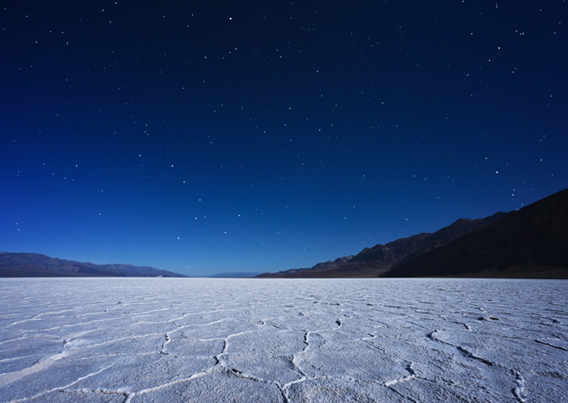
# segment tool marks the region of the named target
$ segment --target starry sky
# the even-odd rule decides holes
[[[197,277],[222,272],[286,270],[357,253],[363,248],[419,233],[435,231],[461,217],[478,218],[516,209],[568,187],[568,5],[565,0],[484,2],[468,0],[435,1],[151,1],[147,0],[75,1],[5,0],[0,10],[0,251],[42,253],[53,257],[97,263],[126,263],[152,266]]]

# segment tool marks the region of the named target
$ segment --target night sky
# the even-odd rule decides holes
[[[432,232],[462,217],[477,218],[514,210],[568,187],[568,5],[565,0],[484,2],[470,0],[426,1],[39,1],[3,0],[0,15],[0,251],[43,253],[53,257],[97,263],[130,263],[195,275],[234,271],[273,271],[302,267],[358,252],[365,247],[422,232]]]

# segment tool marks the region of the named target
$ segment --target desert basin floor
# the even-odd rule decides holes
[[[332,280],[112,278],[37,278],[33,279],[0,279],[0,402],[439,402],[568,402],[568,280],[407,279],[342,279]]]

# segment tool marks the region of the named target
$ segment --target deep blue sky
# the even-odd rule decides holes
[[[98,263],[131,263],[196,275],[233,271],[272,271],[311,266],[318,262],[358,252],[363,248],[421,232],[432,232],[462,217],[477,218],[522,207],[568,186],[568,5],[564,0],[487,2],[454,0],[434,2],[416,1],[34,1],[6,0],[0,10],[0,251],[45,253],[49,256]]]

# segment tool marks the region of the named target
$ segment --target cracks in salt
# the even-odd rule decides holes
[[[444,344],[455,348],[466,357],[472,359],[479,361],[489,366],[494,366],[493,362],[486,359],[478,356],[474,354],[462,346],[453,344],[440,339],[437,334],[441,331],[437,329],[426,335],[428,338],[434,341],[439,342]]]
[[[56,354],[46,357],[41,357],[36,363],[29,367],[13,372],[3,374],[0,378],[0,386],[6,385],[38,372],[44,371],[55,364],[60,360],[67,358],[79,351],[79,347],[76,346],[77,342],[74,340],[80,336],[93,332],[95,330],[89,330],[69,335],[60,340],[63,345],[62,351]],[[84,348],[98,347],[100,345],[91,345],[89,346],[84,346]],[[110,342],[100,344],[103,345],[113,341],[108,341]]]
[[[526,403],[528,398],[525,391],[525,381],[519,371],[515,370],[511,370],[512,375],[515,376],[515,382],[517,386],[513,389],[513,393],[515,397],[518,401],[522,403]]]
[[[0,387],[14,382],[29,375],[33,374],[37,372],[45,370],[54,364],[58,361],[69,356],[69,352],[65,351],[58,354],[42,359],[30,367],[25,368],[19,371],[7,373],[2,375],[0,379]]]
[[[64,348],[70,349],[74,349],[75,346],[80,344],[80,341],[76,340],[77,339],[81,336],[83,336],[87,334],[92,333],[96,331],[95,329],[91,329],[93,330],[88,330],[80,332],[65,336],[62,341]]]
[[[187,382],[215,373],[222,374],[226,376],[250,380],[256,382],[275,386],[282,394],[285,403],[289,403],[290,401],[283,388],[278,382],[257,377],[236,369],[230,369],[224,366],[225,365],[221,363],[210,368],[205,371],[194,374],[187,378],[181,379],[163,384],[155,387],[142,390],[135,393],[127,394],[127,397],[124,403],[130,403],[133,397],[154,392],[182,383]]]
[[[303,339],[303,343],[305,344],[305,347],[300,351],[294,354],[293,354],[291,362],[294,366],[294,368],[302,378],[307,378],[307,374],[301,369],[298,363],[298,356],[307,352],[307,351],[310,347],[310,343],[309,338],[311,332],[309,331],[305,331]]]
[[[275,381],[269,380],[254,376],[236,368],[228,368],[223,358],[227,353],[227,349],[229,345],[228,339],[248,333],[252,333],[249,331],[243,332],[232,334],[223,339],[224,343],[222,351],[213,357],[215,360],[215,364],[211,367],[204,371],[193,374],[186,378],[177,380],[163,384],[154,387],[141,390],[135,393],[128,394],[127,398],[123,403],[130,403],[133,397],[154,392],[182,383],[187,382],[215,373],[237,378],[246,379],[261,383],[272,385],[279,389],[283,396],[285,402],[289,402],[288,398],[285,394],[283,389],[279,383]]]
[[[130,403],[133,397],[150,393],[175,385],[185,382],[191,381],[191,380],[205,376],[214,372],[216,366],[214,366],[205,371],[194,374],[187,378],[181,379],[156,386],[154,387],[141,390],[135,393],[130,393],[124,403]]]
[[[177,355],[169,352],[167,347],[172,341],[172,335],[177,332],[181,330],[191,328],[198,325],[185,325],[183,326],[176,322],[177,319],[184,318],[190,314],[184,314],[182,317],[172,320],[166,321],[169,323],[173,323],[176,327],[175,329],[165,333],[164,336],[164,341],[160,350],[160,354],[176,358],[181,358]],[[200,326],[208,326],[220,323],[225,321],[227,319],[222,319],[214,321],[208,323],[199,325]],[[200,341],[219,340],[219,338],[212,338],[210,339],[197,339]],[[234,336],[233,334],[228,337]],[[216,355],[214,358],[216,359]]]
[[[409,396],[407,396],[400,392],[395,388],[391,388],[393,387],[389,388],[391,390],[404,399],[409,400],[414,403],[419,403],[418,401]]]
[[[451,324],[456,324],[462,326],[464,326],[467,331],[472,331],[472,329],[468,323],[456,320],[452,320],[451,318],[447,318],[447,316],[445,315],[439,315],[439,318],[445,322]]]
[[[8,339],[4,340],[0,342],[0,346],[6,343],[13,343],[21,341],[24,341],[32,339],[37,339],[41,338],[56,341],[60,339],[60,337],[58,336],[54,336],[43,334],[34,335],[30,335],[26,334],[26,335],[20,337]]]
[[[378,346],[374,344],[369,341],[370,340],[378,339],[379,337],[375,335],[369,335],[373,337],[366,337],[359,340],[365,343],[365,344],[371,348],[380,352],[383,354],[388,354],[388,353],[385,349]]]
[[[326,380],[338,380],[345,381],[357,384],[371,384],[386,388],[390,390],[405,399],[415,403],[419,403],[415,399],[400,392],[394,386],[397,384],[410,381],[418,378],[418,377],[412,367],[412,363],[410,361],[405,369],[410,372],[410,375],[393,381],[381,382],[375,380],[365,379],[359,379],[348,376],[341,376],[319,375],[309,377],[305,376],[300,379],[287,383],[281,386],[277,385],[283,393],[286,403],[293,401],[288,392],[289,388],[293,385],[311,381]]]
[[[215,361],[215,366],[224,366],[224,362],[223,362],[221,357],[226,355],[227,354],[227,350],[228,344],[227,338],[223,339],[223,343],[224,342],[222,351],[218,354],[213,357]]]
[[[95,372],[91,373],[79,378],[72,382],[66,385],[61,387],[57,387],[47,390],[41,392],[33,396],[14,400],[13,400],[8,403],[18,403],[36,399],[53,392],[63,392],[73,386],[82,381],[91,377],[99,374],[105,371],[114,366],[115,365],[110,365]]]
[[[131,394],[131,393],[119,390],[110,390],[105,388],[101,388],[91,389],[81,388],[83,389],[66,389],[59,391],[66,394],[75,395],[95,394],[112,395],[116,395],[124,397],[123,403],[127,401]]]
[[[269,322],[268,322],[264,320],[260,320],[259,323],[263,326],[270,326],[280,330],[289,330],[288,328],[280,326],[276,324]]]
[[[395,385],[401,383],[407,382],[417,378],[417,377],[416,373],[412,367],[413,362],[408,362],[405,369],[411,374],[405,377],[390,381],[384,382],[384,386],[390,388]]]
[[[541,344],[552,347],[553,348],[558,349],[564,351],[568,351],[568,349],[561,346],[559,346],[543,341],[544,340],[535,339],[534,341]]]
[[[457,349],[465,356],[472,359],[477,360],[489,366],[492,366],[493,364],[492,362],[484,358],[475,355],[471,352],[461,346],[457,346]]]
[[[283,385],[279,386],[282,391],[285,398],[285,402],[289,402],[293,400],[289,394],[290,388],[294,385],[300,384],[305,382],[323,380],[340,380],[354,383],[365,384],[373,384],[382,387],[387,388],[405,399],[417,403],[417,401],[395,389],[395,385],[402,383],[411,381],[419,377],[413,367],[413,362],[409,361],[405,361],[405,369],[409,375],[397,379],[385,382],[371,379],[359,379],[355,377],[336,375],[321,375],[309,376],[298,366],[297,357],[301,354],[307,351],[310,347],[310,342],[309,338],[311,334],[322,332],[322,330],[316,331],[305,331],[304,336],[304,342],[306,345],[304,349],[298,353],[294,354],[292,362],[296,370],[301,376],[301,378],[287,383]],[[372,344],[369,340],[377,339],[377,335],[369,334],[370,337],[366,337],[359,339],[370,347],[383,353],[386,353],[386,351]],[[339,320],[335,323],[340,327],[342,326]]]
[[[3,327],[2,330],[5,330],[17,325],[20,324],[34,321],[41,320],[40,317],[44,315],[44,313],[40,313],[30,318],[25,319],[11,323]]]
[[[289,388],[293,384],[304,382],[310,379],[306,373],[300,368],[298,361],[298,356],[306,352],[310,347],[310,343],[309,339],[311,331],[305,330],[303,338],[303,342],[305,346],[302,350],[294,354],[293,354],[291,362],[294,367],[295,371],[300,375],[300,378],[282,385],[278,382],[275,383],[281,392],[285,403],[290,403]]]
[[[98,344],[91,344],[83,346],[80,347],[83,349],[93,349],[104,346],[111,345],[111,344],[123,341],[130,340],[144,339],[145,338],[157,336],[163,334],[161,333],[147,333],[149,334],[137,335],[132,335],[117,338],[102,342]]]
[[[237,373],[242,374],[242,371],[235,369],[229,369],[226,365],[224,358],[227,354],[227,350],[229,346],[229,338],[236,337],[248,333],[252,333],[252,331],[245,331],[242,332],[231,334],[224,338],[198,339],[203,341],[216,340],[223,340],[223,347],[221,352],[217,354],[212,357],[215,362],[213,366],[205,371],[194,374],[190,377],[184,380],[179,380],[174,382],[166,385],[171,385],[190,380],[209,374],[218,369],[222,369],[223,371],[227,371],[227,373]],[[162,352],[162,354],[169,355],[169,353]],[[156,387],[149,391],[157,390]],[[149,393],[142,391],[138,393]],[[181,327],[173,331],[179,330]]]
[[[226,369],[228,375],[233,377],[250,380],[257,382],[274,386],[279,390],[285,403],[290,403],[290,398],[285,387],[281,385],[278,381],[274,381],[265,379],[259,377],[253,376],[244,372],[233,368],[230,370]]]
[[[268,280],[252,293],[252,304],[247,299],[247,288],[242,293],[235,282],[211,285],[194,279],[182,285],[172,280],[167,287],[157,290],[140,287],[123,296],[124,286],[104,297],[98,290],[92,297],[78,292],[78,300],[66,296],[59,307],[44,303],[40,308],[52,310],[51,314],[37,316],[39,309],[36,300],[29,303],[30,309],[22,309],[21,297],[13,298],[17,313],[3,318],[2,325],[12,323],[0,340],[0,366],[17,371],[67,350],[74,355],[59,360],[45,371],[19,380],[0,390],[0,394],[10,389],[11,397],[2,400],[20,399],[25,403],[44,390],[71,383],[78,377],[115,363],[115,367],[67,389],[50,392],[32,400],[92,400],[127,401],[177,399],[178,395],[207,398],[207,393],[228,386],[248,390],[269,389],[275,401],[296,402],[302,396],[327,397],[344,389],[357,391],[357,398],[372,400],[379,395],[398,401],[421,401],[450,396],[463,401],[504,400],[525,402],[548,395],[561,402],[566,395],[563,384],[566,377],[562,359],[568,345],[565,303],[556,303],[551,313],[544,312],[549,300],[561,300],[544,293],[524,293],[541,299],[526,307],[515,298],[523,295],[503,292],[504,282],[493,290],[511,300],[511,305],[487,300],[492,290],[474,288],[463,281],[464,295],[449,290],[433,293],[421,281],[415,288],[436,299],[434,305],[409,286],[414,284],[383,283],[346,288],[344,283],[280,283],[273,291]],[[60,317],[53,312],[81,302],[81,308]],[[12,393],[15,388],[25,387],[32,378],[40,380],[31,389]],[[34,353],[38,353],[17,363],[9,357]],[[73,337],[69,334],[96,328],[96,333]],[[74,371],[59,379],[52,375],[64,371],[72,365]],[[250,334],[233,338],[228,335],[250,329]],[[316,288],[322,297],[309,296]],[[526,351],[528,355],[517,360],[515,356]],[[176,291],[173,304],[168,292]],[[153,369],[170,371],[159,375]],[[341,306],[329,303],[338,300]],[[178,324],[188,328],[180,331]],[[328,367],[326,357],[333,361]],[[491,366],[481,360],[493,361]]]
[[[252,376],[241,370],[236,368],[231,369],[233,375],[245,378],[275,385],[281,392],[285,402],[290,402],[291,398],[289,392],[291,386],[308,381],[322,379],[332,379],[333,377],[310,376],[302,369],[300,359],[311,347],[310,341],[310,337],[315,334],[327,332],[334,332],[340,330],[346,322],[340,318],[333,321],[335,327],[323,328],[315,330],[308,330],[295,327],[284,326],[271,322],[271,319],[261,319],[257,322],[263,326],[269,326],[281,330],[290,330],[303,332],[303,337],[302,342],[305,344],[303,349],[292,354],[290,362],[294,370],[299,378],[284,384],[278,381],[272,381]],[[214,357],[220,364],[227,349],[225,344],[224,352]],[[306,314],[300,311],[297,316],[304,318],[310,318]],[[351,378],[343,379],[358,382],[359,380]],[[328,305],[338,306],[341,304],[330,303]],[[349,319],[349,315],[342,315]]]
[[[168,345],[171,341],[171,338],[168,332],[163,336],[165,337],[165,341],[162,345],[162,347],[160,353],[160,354],[165,355],[174,356],[172,357],[178,358],[178,356],[176,355],[171,354],[168,352],[167,351],[167,343]]]
[[[183,326],[179,325],[177,322],[173,321],[173,323],[178,327],[170,332],[166,332],[164,336],[165,340],[165,341],[162,345],[161,349],[160,354],[165,355],[174,356],[172,357],[178,358],[178,356],[173,354],[170,354],[167,350],[167,346],[171,341],[171,334],[183,328]]]
[[[426,337],[434,341],[439,342],[453,347],[457,347],[452,344],[440,339],[437,335],[440,330],[439,329],[435,329],[435,330],[427,334]]]

